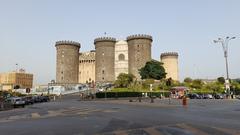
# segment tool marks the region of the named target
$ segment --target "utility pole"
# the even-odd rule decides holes
[[[230,96],[230,85],[229,76],[228,61],[228,45],[229,41],[236,38],[237,37],[226,37],[225,39],[221,38],[216,39],[218,40],[213,40],[214,43],[219,43],[223,46],[222,47],[224,54],[226,69],[226,73],[225,88],[227,93],[228,99]]]

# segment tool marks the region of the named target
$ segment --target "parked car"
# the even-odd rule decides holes
[[[32,96],[25,96],[27,97],[23,97],[23,101],[24,100],[26,105],[33,104],[34,102],[34,100]]]
[[[203,99],[204,98],[204,94],[198,94],[200,99]]]
[[[24,102],[23,98],[19,97],[11,97],[7,99],[6,102],[11,103],[13,107],[17,107],[22,106],[20,107],[25,107],[25,100]]]
[[[225,97],[223,95],[219,94],[215,94],[214,97],[216,99],[223,99]]]
[[[213,99],[213,96],[210,94],[204,94],[203,97],[203,99]]]
[[[198,94],[194,93],[189,94],[187,96],[191,99],[201,99],[201,98]]]
[[[33,100],[35,104],[36,103],[42,102],[41,99],[41,97],[39,96],[33,96]]]
[[[104,88],[101,88],[97,89],[97,92],[103,92],[104,90]]]
[[[50,101],[50,100],[49,96],[40,96],[41,102],[46,102]]]

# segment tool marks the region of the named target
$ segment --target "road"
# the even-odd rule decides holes
[[[187,108],[181,105],[181,100],[171,100],[170,105],[168,99],[157,99],[153,104],[148,100],[144,100],[140,103],[134,100],[134,102],[129,102],[129,100],[113,100],[83,101],[79,101],[78,97],[74,96],[68,96],[60,100],[52,102],[35,104],[23,108],[19,108],[12,110],[0,112],[0,134],[3,135],[89,135],[93,134],[114,135],[176,135],[240,135],[240,100],[189,100]]]

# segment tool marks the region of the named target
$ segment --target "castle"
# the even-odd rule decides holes
[[[97,82],[102,83],[115,81],[120,73],[130,73],[134,75],[137,80],[141,80],[139,73],[139,69],[145,66],[146,62],[152,60],[151,56],[151,52],[152,42],[153,41],[152,36],[143,34],[139,34],[135,35],[127,36],[126,40],[117,40],[112,37],[99,37],[94,40],[95,50],[88,52],[79,52],[81,47],[80,43],[72,41],[58,41],[55,45],[57,50],[56,83],[67,83],[65,84],[74,83],[93,83]],[[174,52],[168,53],[162,53],[160,57],[161,61],[164,63],[164,67],[167,73],[167,78],[171,78],[174,80],[178,80],[178,54]]]

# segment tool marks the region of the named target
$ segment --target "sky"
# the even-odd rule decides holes
[[[182,81],[186,77],[208,79],[214,79],[221,76],[226,76],[225,62],[221,45],[212,43],[214,39],[236,36],[237,38],[229,42],[229,72],[230,78],[240,78],[240,72],[240,1],[238,0],[139,0],[42,0],[0,0],[0,72],[6,72],[15,70],[17,68],[24,68],[26,71],[34,74],[34,84],[45,84],[55,79],[56,69],[56,57],[55,42],[59,40],[73,40],[81,43],[81,47],[80,52],[88,51],[94,49],[93,42],[95,38],[103,36],[106,31],[106,35],[120,39],[126,39],[127,36],[134,34],[147,34],[152,35],[153,39],[152,48],[152,58],[160,61],[160,54],[164,52],[178,52],[179,56],[179,75]],[[18,62],[18,67],[15,66]]]

